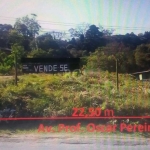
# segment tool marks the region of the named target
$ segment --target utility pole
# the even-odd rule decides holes
[[[118,59],[116,57],[116,83],[117,91],[119,91],[118,80]]]

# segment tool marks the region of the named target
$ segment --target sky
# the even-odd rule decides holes
[[[98,26],[100,25],[107,29],[115,29],[114,34],[124,34],[134,32],[135,34],[142,33],[146,31],[150,31],[150,9],[149,11],[150,4],[150,0],[0,0],[0,24],[10,24],[14,25],[16,18],[20,18],[24,16],[29,15],[33,13],[37,15],[37,19],[39,23],[42,27],[42,32],[57,30],[58,31],[67,31],[71,28],[75,28],[79,25],[83,27],[82,23],[94,24]]]

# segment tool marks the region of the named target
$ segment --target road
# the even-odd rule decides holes
[[[112,137],[104,136],[91,136],[85,135],[87,136],[77,135],[48,135],[40,134],[38,135],[14,135],[8,136],[10,135],[4,136],[0,136],[0,149],[3,150],[84,150],[82,149],[91,150],[101,150],[99,149],[106,150],[126,150],[124,149],[132,150],[136,150],[140,149],[149,150],[150,148],[150,139],[142,138],[138,138],[118,136],[110,136]]]

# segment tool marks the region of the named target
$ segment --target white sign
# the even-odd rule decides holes
[[[34,68],[35,72],[61,72],[62,71],[63,72],[68,71],[68,65],[66,64],[55,65],[57,64],[53,65],[34,65]]]

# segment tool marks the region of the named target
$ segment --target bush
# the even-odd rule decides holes
[[[11,66],[6,66],[0,65],[0,73],[2,74],[6,74],[10,72],[11,68]]]

